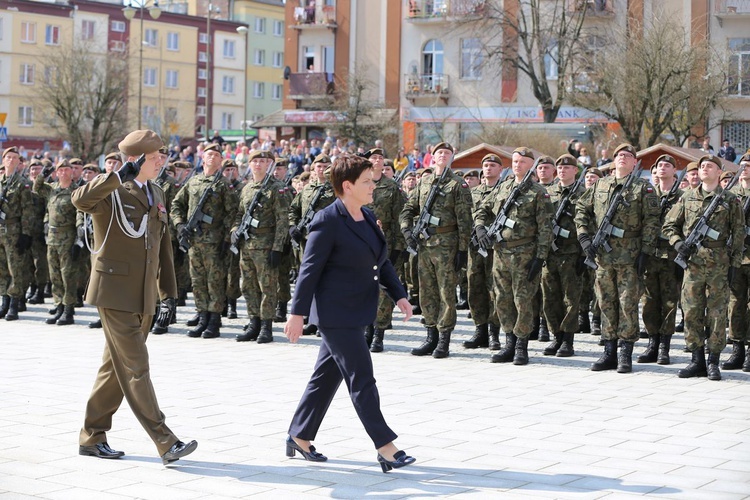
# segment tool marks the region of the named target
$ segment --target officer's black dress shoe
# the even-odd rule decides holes
[[[92,446],[79,446],[79,455],[88,456],[92,456],[105,459],[116,459],[122,457],[125,453],[121,451],[116,451],[110,448],[107,442],[103,442]]]
[[[102,324],[101,319],[88,323],[88,328],[93,329],[95,329],[102,328]]]
[[[164,465],[167,465],[184,457],[190,454],[197,449],[197,441],[193,440],[185,444],[183,441],[178,441],[161,457]]]

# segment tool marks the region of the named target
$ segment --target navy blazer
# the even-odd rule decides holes
[[[373,230],[382,244],[375,249],[361,236],[355,225],[360,223],[354,221],[341,200],[337,198],[333,203],[316,214],[309,228],[309,233],[292,301],[291,313],[310,317],[310,323],[325,327],[359,327],[372,324],[376,318],[380,290],[382,286],[394,301],[407,297],[405,291],[388,256],[388,249],[382,230],[378,227],[373,212],[363,206],[364,219]]]

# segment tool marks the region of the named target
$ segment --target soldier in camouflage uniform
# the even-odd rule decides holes
[[[172,239],[175,273],[178,289],[177,306],[185,306],[188,292],[191,290],[191,282],[188,259],[185,253],[179,250],[179,244],[177,238],[177,231],[170,216],[170,232]],[[171,205],[176,194],[184,185],[183,181],[193,167],[189,162],[183,161],[176,161],[171,164],[174,168],[174,184],[168,188],[171,193],[167,193],[167,199],[170,206],[169,210],[171,214]]]
[[[594,335],[601,335],[601,312],[595,294],[595,273],[590,267],[586,266],[582,274],[582,293],[580,301],[579,324],[579,331],[583,333],[591,333]],[[597,168],[588,168],[585,173],[585,188],[588,190],[600,179],[604,177],[603,173]],[[591,322],[589,321],[589,310],[592,314]],[[592,233],[597,228],[591,228]]]
[[[30,249],[32,244],[32,231],[31,222],[33,218],[33,204],[30,182],[19,172],[20,156],[16,147],[10,147],[3,150],[2,161],[5,171],[0,176],[0,263],[0,295],[2,299],[0,306],[0,317],[10,321],[17,320],[20,304],[25,292],[23,277],[23,260],[22,255]]]
[[[78,267],[75,260],[81,249],[76,243],[77,235],[76,223],[77,211],[71,200],[72,192],[76,189],[72,182],[72,169],[65,158],[56,165],[57,183],[47,184],[44,179],[52,172],[46,169],[34,180],[33,193],[45,201],[48,222],[47,243],[49,267],[52,281],[53,300],[57,310],[54,316],[47,320],[46,324],[68,325],[74,323],[74,309],[78,284]]]
[[[698,188],[687,190],[667,214],[662,231],[677,252],[690,258],[685,272],[682,290],[682,303],[685,313],[685,338],[692,355],[691,363],[677,374],[681,378],[707,376],[711,380],[721,380],[719,357],[726,344],[726,333],[727,307],[734,278],[741,268],[745,235],[745,219],[739,197],[718,187],[721,170],[721,159],[713,155],[704,155],[699,161],[699,175],[702,182]],[[706,223],[719,234],[716,240],[707,237],[699,250],[687,248],[684,242],[715,196],[722,196],[722,202]],[[708,367],[705,358],[706,344],[708,348]]]
[[[389,251],[389,259],[395,268],[401,265],[402,260],[401,255],[404,249],[404,242],[399,229],[399,217],[405,203],[405,199],[397,183],[383,174],[385,160],[383,148],[373,148],[366,154],[372,164],[373,179],[375,186],[373,193],[373,203],[364,206],[372,210],[382,229]],[[376,320],[375,324],[366,327],[365,334],[371,352],[381,352],[383,348],[384,331],[391,326],[394,303],[384,290],[380,290],[379,300]]]
[[[423,344],[410,352],[414,355],[420,356],[432,354],[435,359],[448,357],[451,334],[456,324],[456,289],[459,271],[466,266],[468,259],[468,247],[471,234],[472,203],[470,190],[460,177],[449,169],[454,152],[452,145],[442,142],[432,148],[433,175],[420,180],[404,206],[399,218],[400,227],[408,248],[419,248],[418,253],[420,304],[427,330],[427,336]],[[425,240],[422,235],[413,233],[414,224],[422,212],[433,185],[437,185],[439,192],[429,213],[440,221],[437,225],[428,225],[429,238]],[[439,179],[447,168],[444,180]]]
[[[574,219],[576,202],[585,192],[583,185],[576,186],[577,159],[569,154],[563,154],[555,162],[559,182],[546,187],[556,215],[562,201],[568,199],[568,210],[563,213],[557,222],[561,230],[556,238],[545,267],[542,273],[541,284],[543,295],[543,313],[548,327],[555,339],[544,349],[543,354],[567,357],[574,355],[574,334],[578,329],[578,316],[583,283],[581,277],[584,266],[580,246],[577,240]]]
[[[289,279],[294,259],[289,235],[287,235],[283,250],[282,259],[278,269],[277,301],[275,314],[273,318],[274,322],[286,322],[287,318],[287,305],[291,298],[291,288]],[[288,162],[287,158],[277,158],[274,171],[274,176],[276,180],[285,186],[285,195],[287,198],[288,207],[294,199],[294,194],[291,189],[287,186]]]
[[[46,204],[45,200],[37,195],[32,193],[32,201],[34,208],[34,213],[31,232],[32,239],[31,254],[34,269],[33,274],[30,293],[27,297],[29,304],[44,304],[44,289],[46,284],[49,280],[49,273],[47,255],[47,246],[45,240],[44,221],[46,209]],[[43,167],[41,160],[32,160],[29,167],[30,180],[33,181],[41,174]]]
[[[228,319],[237,319],[237,299],[241,296],[240,281],[241,270],[240,269],[240,256],[231,252],[227,254],[226,262],[227,264],[227,286],[226,290],[227,304],[223,313]],[[246,184],[246,180],[239,177],[238,171],[238,167],[235,161],[230,159],[226,159],[222,161],[223,176],[229,187],[239,201],[240,193]]]
[[[643,179],[635,179],[624,197],[630,206],[621,205],[610,222],[624,231],[622,238],[612,236],[609,240],[612,250],[608,253],[601,249],[596,256],[596,292],[602,315],[602,338],[605,343],[603,356],[591,366],[593,371],[616,369],[619,374],[632,372],[632,352],[634,343],[639,337],[638,307],[642,288],[641,279],[645,271],[649,256],[653,256],[659,232],[659,204],[652,185]],[[591,240],[602,221],[615,194],[619,192],[636,165],[636,150],[631,144],[621,144],[614,152],[615,174],[601,179],[580,198],[577,204],[575,220],[578,238],[584,252],[592,257]],[[621,342],[618,355],[617,350],[618,338]]]
[[[232,245],[240,248],[240,261],[242,273],[242,292],[247,304],[248,314],[250,320],[243,333],[235,338],[238,342],[257,340],[258,344],[273,342],[272,327],[277,299],[278,268],[282,258],[282,252],[287,240],[289,208],[285,185],[272,177],[264,187],[263,182],[269,167],[274,163],[274,155],[270,152],[255,150],[248,156],[251,178],[241,192],[238,211],[233,224],[231,237]],[[245,235],[237,232],[242,220],[248,214],[257,221],[257,227],[250,227]],[[259,192],[258,204],[252,213],[247,214],[249,207]]]
[[[482,256],[475,247],[470,244],[467,269],[468,287],[468,302],[472,319],[475,325],[475,333],[471,338],[463,343],[464,348],[471,349],[482,347],[488,347],[492,350],[499,350],[501,346],[499,340],[499,320],[494,305],[495,300],[492,273],[494,250],[489,248],[486,257]],[[502,159],[496,154],[486,154],[482,160],[482,183],[470,190],[475,211],[495,189],[503,171]]]
[[[671,338],[675,330],[675,319],[680,290],[680,277],[682,270],[674,261],[676,254],[665,237],[660,232],[654,258],[649,259],[644,280],[645,290],[642,318],[649,337],[648,347],[637,359],[638,363],[657,363],[663,365],[670,364],[669,354]],[[660,206],[660,222],[662,224],[669,210],[683,194],[679,188],[669,197],[670,191],[676,182],[676,161],[671,155],[661,155],[657,160],[654,174],[655,190]]]
[[[211,144],[204,149],[203,164],[203,172],[192,177],[176,195],[172,203],[171,217],[178,231],[178,238],[189,238],[192,244],[188,252],[191,279],[198,316],[191,321],[191,325],[197,320],[194,328],[187,333],[191,337],[215,338],[220,335],[221,314],[226,301],[226,258],[230,244],[230,229],[235,217],[238,204],[238,199],[221,178],[214,183],[214,176],[220,169],[222,159],[218,144]],[[213,192],[202,208],[204,214],[211,218],[210,222],[204,221],[198,223],[199,230],[190,234],[186,226],[197,207],[198,201],[209,187]]]
[[[532,181],[521,193],[506,215],[516,223],[511,227],[501,228],[502,241],[498,242],[488,234],[487,229],[493,222],[511,193],[533,166],[535,156],[528,147],[515,148],[512,157],[512,175],[477,209],[474,217],[477,240],[482,248],[494,248],[493,276],[495,287],[495,307],[506,335],[506,347],[491,358],[492,362],[513,362],[514,366],[528,364],[528,341],[533,329],[535,312],[533,302],[539,287],[542,268],[548,256],[552,239],[551,219],[553,214],[549,196],[542,186]]]
[[[549,342],[550,338],[549,333],[549,329],[543,311],[543,295],[540,281],[540,288],[537,294],[534,302],[535,310],[535,325],[529,340],[538,340],[541,342]],[[543,155],[539,161],[535,172],[540,185],[547,189],[553,186],[556,180],[556,170],[555,161],[551,156]]]

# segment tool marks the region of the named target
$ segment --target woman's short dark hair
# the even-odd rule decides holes
[[[330,180],[335,194],[339,197],[343,195],[343,182],[348,181],[354,183],[366,169],[372,169],[372,164],[368,159],[351,154],[342,154],[337,157],[330,168]]]

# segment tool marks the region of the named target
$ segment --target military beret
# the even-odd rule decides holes
[[[405,173],[403,177],[404,179],[408,177],[416,177],[416,172],[412,171],[408,171],[410,172]]]
[[[158,151],[160,154],[169,155],[169,149],[166,145],[162,145],[158,150]]]
[[[490,153],[490,154],[485,155],[482,159],[481,163],[488,162],[493,162],[498,164],[502,166],[502,160],[498,155]]]
[[[747,153],[743,155],[740,160],[740,163],[745,162],[750,162],[750,153]]]
[[[373,148],[371,149],[365,153],[365,157],[368,158],[373,155],[377,154],[378,155],[384,156],[384,152],[382,148]]]
[[[659,156],[656,161],[656,166],[660,162],[664,161],[670,163],[673,167],[677,168],[677,164],[675,158],[670,155],[666,154],[662,154],[664,155]]]
[[[277,158],[276,161],[275,166],[278,167],[288,167],[288,164],[289,162],[287,158],[280,157],[282,158]]]
[[[84,164],[83,160],[79,158],[72,158],[68,161],[71,166],[73,165],[78,166],[83,166]]]
[[[384,166],[389,166],[394,167],[394,164],[392,159],[385,159],[384,162]]]
[[[689,162],[686,167],[686,172],[689,172],[694,170],[698,170],[698,162]]]
[[[237,166],[236,162],[232,159],[224,159],[221,163],[221,167],[222,169],[229,168],[237,168]]]
[[[100,169],[99,168],[96,164],[92,164],[91,163],[84,165],[83,169],[84,171],[89,170],[96,172],[97,174],[100,173]]]
[[[105,161],[108,160],[115,160],[121,162],[122,162],[122,159],[119,152],[109,152],[105,157]]]
[[[603,178],[604,174],[603,173],[599,168],[593,167],[594,168],[589,168],[586,170],[586,174],[587,174],[591,173],[596,175],[601,178]]]
[[[518,154],[521,156],[534,160],[535,158],[533,153],[531,149],[527,147],[519,147],[515,149],[514,148],[513,154]]]
[[[546,164],[555,165],[555,162],[553,158],[547,155],[542,155],[544,156],[541,156],[538,164],[536,165]]]
[[[601,172],[607,172],[615,168],[615,164],[612,162],[611,162],[599,167],[599,168]]]
[[[309,180],[310,176],[310,172],[308,171],[304,171],[306,172],[302,172],[299,176],[299,178],[301,181],[305,181]]]
[[[44,167],[53,166],[53,162],[49,159],[47,158],[45,158],[41,160],[41,162]]]
[[[462,178],[465,177],[465,172],[460,170],[456,170],[458,171],[455,171],[455,174]]]
[[[220,148],[218,144],[216,143],[212,143],[206,146],[205,146],[203,150],[204,152],[213,151],[220,153]]]
[[[720,157],[710,154],[702,156],[698,161],[698,165],[700,166],[705,161],[711,162],[718,166],[721,170],[723,167]]]
[[[185,169],[191,169],[193,168],[190,162],[184,161],[175,161],[170,164],[170,165],[174,167],[176,169],[180,168]]]
[[[55,167],[56,170],[62,168],[70,168],[71,166],[68,160],[64,158],[60,160]]]
[[[11,153],[20,154],[17,148],[18,147],[12,146],[3,150],[2,156],[3,158],[7,155],[5,154]]]
[[[452,154],[455,150],[449,143],[445,142],[440,142],[434,146],[431,152],[434,155],[438,150],[442,149],[446,149],[452,152]]]
[[[321,153],[322,154],[317,155],[314,160],[313,163],[331,163],[331,160],[329,156],[325,154]]]
[[[424,168],[423,169],[423,174],[428,173],[433,173],[433,168],[431,167],[426,167]]]
[[[467,172],[466,172],[464,176],[465,178],[468,177],[475,177],[479,178],[479,171],[475,170],[471,170]]]
[[[42,162],[40,159],[34,158],[33,158],[29,164],[29,167],[40,166],[42,166]]]
[[[270,152],[262,150],[255,150],[250,153],[248,157],[248,161],[252,161],[256,159],[271,159],[271,160],[275,159],[274,155]]]
[[[163,144],[161,138],[152,130],[144,129],[146,130],[137,130],[127,135],[118,145],[121,152],[127,156],[138,157],[143,154],[155,153]]]
[[[556,161],[555,160],[555,165],[562,165],[573,166],[577,167],[577,159],[571,155],[566,153],[558,157]],[[590,171],[591,169],[587,170]]]
[[[733,178],[735,175],[735,173],[734,172],[726,171],[727,172],[723,172],[720,177],[720,181]]]
[[[172,163],[167,164],[166,169],[166,171],[170,172],[173,174],[175,174],[175,167],[174,162]]]
[[[631,145],[627,143],[623,143],[618,146],[614,151],[613,156],[617,156],[617,154],[621,151],[625,151],[630,153],[634,156],[638,155],[635,149],[632,145]]]

